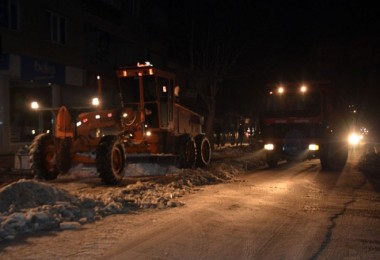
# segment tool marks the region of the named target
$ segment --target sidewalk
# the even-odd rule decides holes
[[[30,170],[20,169],[16,169],[15,166],[15,155],[13,154],[0,154],[0,187],[1,187],[9,183],[22,179],[29,179],[33,178],[33,175],[32,175]]]

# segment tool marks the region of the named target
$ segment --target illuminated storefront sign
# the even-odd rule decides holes
[[[55,63],[42,60],[35,59],[23,56],[21,58],[21,78],[27,80],[31,80],[45,83],[64,84],[65,82],[65,66],[60,64]]]

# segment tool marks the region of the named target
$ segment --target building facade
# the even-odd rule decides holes
[[[30,144],[36,134],[51,131],[55,108],[64,105],[70,108],[85,108],[91,106],[91,98],[97,96],[97,85],[101,82],[105,97],[105,103],[114,104],[113,95],[117,91],[115,69],[120,66],[134,64],[138,61],[150,60],[154,64],[165,68],[168,64],[167,53],[164,42],[167,35],[167,22],[165,10],[154,4],[154,1],[118,0],[0,0],[0,33],[1,37],[0,70],[0,154],[14,153],[22,146]],[[32,101],[36,101],[41,105],[39,110],[32,110],[30,106]]]

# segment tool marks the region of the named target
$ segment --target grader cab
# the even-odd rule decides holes
[[[36,137],[30,148],[30,154],[31,168],[36,178],[49,180],[56,178],[58,174],[67,172],[75,163],[95,164],[102,182],[109,184],[114,184],[120,182],[124,175],[124,168],[127,158],[140,158],[168,156],[173,157],[177,166],[181,168],[206,167],[211,161],[211,148],[209,140],[202,132],[203,117],[187,108],[177,103],[179,87],[175,85],[175,75],[171,73],[155,68],[149,62],[130,67],[122,67],[116,71],[120,97],[120,103],[115,109],[99,110],[79,114],[74,123],[67,107],[61,107],[57,112],[54,135],[50,134],[41,134]]]

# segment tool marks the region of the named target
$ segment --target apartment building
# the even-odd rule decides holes
[[[0,154],[14,153],[21,147],[30,143],[36,134],[52,130],[52,121],[54,109],[62,105],[77,109],[91,106],[91,98],[97,95],[97,87],[100,82],[108,103],[115,103],[114,95],[117,90],[114,71],[118,66],[134,64],[138,61],[149,60],[154,64],[163,67],[167,66],[167,51],[165,46],[167,22],[165,10],[156,5],[153,1],[123,0],[0,0],[0,38],[1,42],[0,65]],[[30,105],[32,101],[37,101],[41,107],[37,110],[31,109]]]

